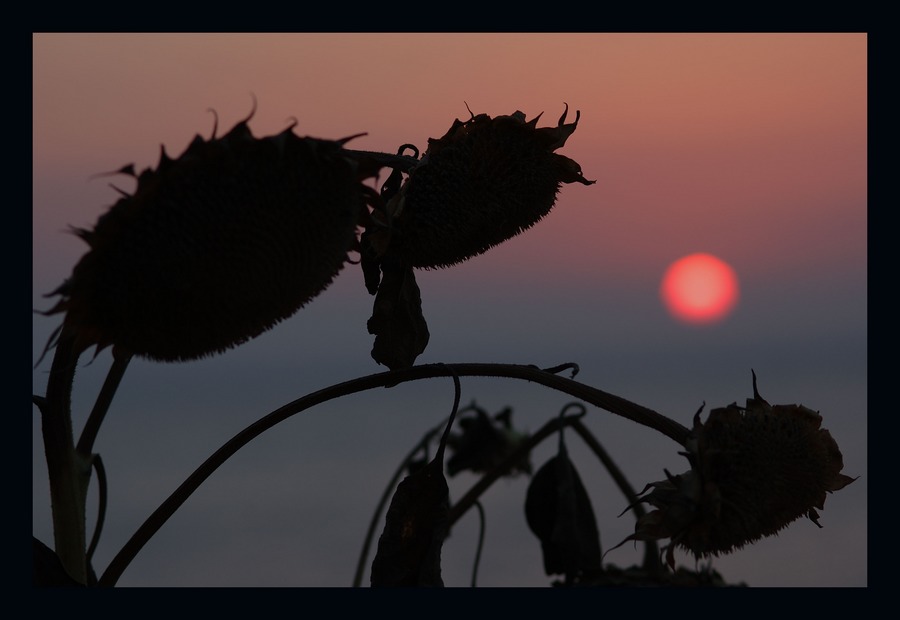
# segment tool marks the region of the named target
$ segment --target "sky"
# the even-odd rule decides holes
[[[579,363],[578,380],[652,408],[687,426],[702,402],[708,410],[752,397],[751,368],[758,374],[760,394],[773,404],[802,404],[818,411],[843,452],[845,474],[859,479],[827,499],[818,527],[804,518],[772,537],[711,562],[729,583],[778,587],[867,586],[867,36],[859,33],[801,34],[489,34],[45,34],[33,35],[33,307],[41,310],[87,248],[67,227],[90,227],[120,196],[110,185],[133,190],[128,177],[96,176],[133,162],[138,170],[157,165],[161,144],[174,157],[194,139],[247,118],[255,136],[275,135],[296,120],[296,134],[335,140],[362,133],[350,147],[392,153],[403,143],[425,146],[471,112],[496,116],[520,111],[553,126],[566,105],[581,114],[577,129],[559,153],[576,160],[595,185],[564,185],[550,214],[533,228],[460,266],[416,273],[431,339],[419,362]],[[143,549],[119,580],[122,586],[350,586],[371,515],[396,466],[421,437],[449,413],[454,395],[449,379],[430,379],[341,398],[295,416],[254,440],[212,475]],[[219,356],[180,364],[132,361],[96,443],[109,477],[109,508],[94,564],[100,572],[143,521],[205,459],[240,430],[285,403],[329,385],[385,370],[371,358],[366,322],[373,308],[358,267],[349,264],[329,288],[289,319],[250,342]],[[527,477],[501,479],[483,498],[487,526],[478,574],[480,586],[547,586],[538,541],[526,527],[523,510]],[[717,257],[734,269],[740,296],[727,317],[702,325],[671,315],[659,294],[663,275],[675,260],[701,251]],[[591,407],[586,423],[636,488],[689,468],[670,438]],[[462,378],[462,399],[494,412],[510,406],[515,426],[533,432],[573,400],[565,394],[511,379]],[[566,441],[591,497],[605,551],[634,531],[625,499],[574,433]],[[460,519],[442,548],[445,584],[468,586],[479,530],[475,513]],[[37,409],[33,415],[33,534],[52,546],[49,493]],[[73,395],[73,418],[77,434],[110,365],[110,353],[82,357]],[[33,365],[60,318],[33,315]],[[623,568],[639,562],[643,549],[625,544],[603,560]],[[33,369],[33,392],[44,392],[49,356]],[[475,480],[464,474],[450,479],[451,498],[459,498]],[[538,467],[556,451],[554,441],[539,445],[531,460]],[[678,552],[678,564],[694,569],[693,558]],[[97,516],[94,484],[87,522]]]

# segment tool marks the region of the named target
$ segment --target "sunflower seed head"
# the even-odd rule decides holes
[[[841,473],[843,461],[838,445],[827,430],[821,427],[822,419],[819,413],[801,405],[771,405],[759,396],[754,384],[754,397],[747,400],[744,408],[735,404],[712,410],[704,423],[696,416],[685,454],[693,467],[688,471],[648,485],[641,500],[656,508],[638,520],[634,533],[625,540],[647,540],[672,539],[667,548],[667,563],[674,568],[673,550],[678,545],[698,557],[728,553],[778,532],[797,519],[806,516],[819,525],[817,509],[823,509],[826,495],[850,484],[855,479]]]
[[[563,146],[576,128],[579,114],[573,123],[565,124],[565,112],[556,127],[536,128],[538,117],[527,122],[523,113],[518,111],[510,115],[491,117],[485,114],[474,115],[466,122],[455,120],[444,136],[438,139],[429,139],[427,151],[418,165],[409,172],[409,176],[393,202],[394,229],[388,251],[395,253],[413,267],[430,268],[450,266],[482,253],[529,228],[550,212],[562,184],[577,182],[587,185],[594,183],[583,178],[580,166],[574,160],[553,152]]]
[[[253,338],[294,313],[329,285],[343,266],[356,239],[355,230],[365,203],[363,176],[356,161],[343,155],[343,142],[297,137],[289,128],[276,136],[254,138],[246,119],[220,138],[195,138],[181,156],[172,160],[163,150],[157,167],[135,174],[132,166],[118,171],[135,177],[138,185],[132,195],[125,195],[100,217],[94,229],[77,233],[89,246],[64,287],[57,290],[63,299],[47,313],[65,312],[64,329],[76,339],[78,350],[114,345],[133,354],[164,361],[186,360],[216,354]]]

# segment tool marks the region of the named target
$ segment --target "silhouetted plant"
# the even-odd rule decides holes
[[[576,583],[602,570],[602,555],[599,533],[590,499],[574,464],[569,457],[563,434],[564,429],[560,427],[558,453],[537,470],[528,487],[525,502],[525,516],[530,529],[540,541],[543,555],[544,571],[549,575],[560,574],[564,576],[566,585]],[[564,408],[560,415],[566,414]]]
[[[430,338],[414,269],[448,267],[471,258],[533,226],[552,209],[562,184],[589,184],[575,161],[556,153],[575,131],[580,114],[566,125],[568,106],[555,127],[539,128],[520,111],[507,116],[472,115],[468,121],[455,120],[443,138],[431,139],[421,159],[417,147],[405,143],[393,154],[346,149],[349,138],[334,141],[294,135],[292,126],[275,136],[254,138],[245,118],[223,137],[196,138],[176,160],[163,153],[156,168],[136,174],[132,165],[118,170],[137,179],[136,192],[123,195],[91,230],[73,229],[90,246],[69,277],[53,294],[62,297],[46,314],[65,313],[45,350],[54,352],[45,396],[32,397],[40,412],[50,485],[55,551],[33,537],[35,584],[113,586],[141,548],[216,468],[262,432],[317,404],[357,392],[431,377],[450,376],[456,392],[449,420],[429,432],[402,463],[375,511],[353,583],[358,586],[382,511],[391,497],[371,571],[372,586],[441,586],[441,547],[452,525],[473,506],[480,512],[482,530],[472,580],[474,586],[486,518],[479,499],[500,476],[532,473],[531,452],[542,441],[558,434],[558,453],[534,473],[525,498],[526,521],[542,547],[545,573],[564,577],[554,585],[726,585],[717,572],[674,569],[673,548],[679,545],[699,558],[729,552],[774,533],[802,515],[817,521],[826,494],[849,485],[839,449],[815,412],[799,405],[771,406],[755,390],[746,407],[715,408],[704,425],[696,415],[692,430],[654,411],[558,374],[578,367],[570,363],[547,369],[511,364],[414,364]],[[218,354],[261,334],[315,298],[351,260],[356,251],[367,289],[375,298],[367,329],[375,338],[371,357],[391,370],[323,388],[271,412],[226,442],[153,512],[97,578],[91,564],[105,514],[105,471],[92,446],[131,356],[174,362]],[[579,420],[587,412],[584,402],[663,433],[681,445],[693,469],[650,485],[638,496],[599,442]],[[636,518],[636,532],[625,540],[645,541],[644,564],[624,570],[602,563],[600,534],[588,493],[566,448],[562,432],[570,426],[589,447],[620,488]],[[531,381],[578,398],[533,435],[513,428],[511,406],[491,417],[475,403],[459,412],[462,376],[503,377]],[[73,434],[70,398],[79,357],[90,348],[112,347],[113,363],[76,444]],[[99,517],[91,542],[87,543],[84,505],[93,471],[100,489]],[[451,476],[465,470],[482,476],[456,503],[450,502],[445,472]],[[364,184],[386,168],[390,171],[379,192]],[[670,538],[663,566],[655,543]],[[428,458],[428,446],[441,433],[434,457]]]

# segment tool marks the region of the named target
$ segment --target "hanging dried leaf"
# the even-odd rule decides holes
[[[379,540],[377,554],[373,561],[371,573],[371,586],[376,587],[442,587],[441,566],[441,549],[449,531],[449,488],[443,472],[446,445],[457,411],[459,400],[459,378],[454,374],[456,393],[453,409],[435,457],[426,465],[406,477],[398,486],[393,496],[387,513],[385,527]]]
[[[413,269],[394,260],[389,260],[382,263],[381,268],[383,275],[374,303],[373,314],[367,324],[368,332],[376,336],[371,355],[379,364],[383,364],[392,370],[410,367],[424,350],[429,340],[427,324],[422,313],[420,292],[415,280]]]
[[[545,572],[549,575],[556,574],[565,575],[567,583],[577,580],[581,574],[602,570],[601,560],[602,556],[598,529],[589,497],[574,465],[569,458],[561,436],[559,452],[540,468],[533,477],[526,495],[525,512],[528,525],[541,542]]]
[[[442,544],[449,530],[449,490],[443,472],[443,463],[434,460],[423,468],[405,478],[397,487],[386,515],[386,523],[378,544],[378,550],[372,565],[371,582],[372,587],[397,586],[423,587],[443,585],[440,562]]]

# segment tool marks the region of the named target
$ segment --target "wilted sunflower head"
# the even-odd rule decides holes
[[[824,509],[826,494],[843,488],[855,479],[841,473],[843,462],[839,447],[828,431],[821,427],[822,418],[819,413],[801,405],[771,405],[758,394],[755,373],[753,379],[754,397],[747,399],[745,408],[735,404],[712,410],[705,423],[700,423],[700,411],[695,415],[692,431],[684,446],[692,469],[675,477],[666,471],[667,479],[647,485],[642,500],[656,509],[638,519],[634,532],[626,540],[657,540],[668,538],[667,563],[674,568],[674,547],[679,546],[699,557],[728,553],[779,531],[798,518],[806,516],[819,526],[817,509]]]
[[[427,150],[419,164],[410,170],[408,179],[385,208],[392,221],[389,241],[378,239],[374,242],[382,252],[389,250],[415,268],[447,267],[477,255],[531,227],[551,210],[561,185],[576,182],[588,185],[595,182],[584,179],[579,163],[556,152],[576,129],[580,112],[573,123],[566,124],[567,106],[556,127],[537,128],[540,114],[529,122],[521,111],[492,118],[486,114],[472,115],[468,121],[455,120],[442,138],[429,140]]]
[[[156,360],[181,361],[216,354],[249,340],[284,320],[325,289],[347,262],[366,195],[361,164],[344,155],[343,142],[296,136],[290,126],[278,135],[254,138],[247,124],[247,118],[222,137],[205,140],[198,135],[182,155],[172,160],[163,152],[156,168],[136,174],[132,165],[118,171],[133,176],[138,184],[133,194],[126,194],[101,216],[93,230],[74,229],[90,248],[75,266],[71,277],[51,295],[61,295],[61,301],[45,314],[66,313],[62,329],[75,339],[78,352],[95,345],[98,350],[111,344],[130,353]]]

